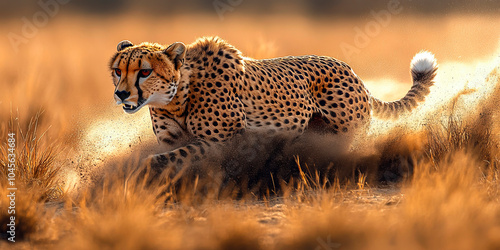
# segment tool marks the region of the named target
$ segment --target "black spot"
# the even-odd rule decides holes
[[[192,155],[193,154],[196,152],[196,151],[194,147],[190,145],[186,146],[186,147]]]
[[[168,132],[169,136],[170,136],[174,139],[178,139],[179,138],[181,134],[179,133],[175,134],[177,133],[174,133]]]
[[[167,163],[168,160],[166,156],[164,155],[159,155],[157,160],[162,163]]]
[[[187,152],[185,150],[181,149],[179,149],[179,152],[182,157],[186,157],[187,156]]]
[[[169,156],[170,161],[173,162],[176,160],[176,154],[174,153],[170,153]]]

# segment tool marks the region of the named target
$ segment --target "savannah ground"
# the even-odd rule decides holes
[[[500,249],[499,108],[500,82],[500,17],[496,14],[455,13],[426,15],[402,12],[392,15],[388,22],[367,36],[366,43],[357,43],[357,32],[376,20],[370,15],[332,18],[285,14],[261,15],[238,15],[237,8],[222,18],[215,14],[182,14],[165,17],[135,13],[91,16],[61,11],[16,49],[6,37],[9,32],[21,33],[22,21],[15,17],[3,19],[0,34],[6,34],[0,41],[0,137],[2,141],[0,151],[0,220],[1,248],[28,249],[390,249]],[[145,155],[163,150],[156,143],[146,109],[134,115],[127,115],[113,103],[113,89],[107,64],[119,41],[127,39],[133,42],[150,41],[168,44],[178,41],[189,43],[204,35],[218,35],[237,47],[248,57],[259,58],[309,54],[326,55],[346,61],[363,80],[373,95],[387,101],[400,99],[410,87],[409,63],[414,54],[423,49],[434,52],[440,66],[435,86],[424,104],[412,114],[395,121],[374,121],[367,134],[355,141],[360,149],[345,153],[332,136],[308,134],[285,152],[281,167],[297,174],[283,178],[266,173],[258,184],[235,178],[222,181],[225,171],[192,177],[179,186],[166,182],[149,186],[135,180],[138,161]],[[10,204],[8,174],[9,133],[15,133],[15,156],[17,167],[15,173],[15,243],[9,242]],[[243,157],[254,144],[234,142],[238,157]],[[251,172],[258,162],[270,162],[258,158],[244,165],[237,173]],[[254,150],[262,157],[271,157],[260,151],[272,148],[272,144]],[[347,54],[342,44],[351,45],[356,49]],[[217,170],[220,166],[215,160],[210,166]],[[333,173],[327,176],[321,171],[326,169]]]

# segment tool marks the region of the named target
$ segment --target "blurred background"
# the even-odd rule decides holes
[[[452,1],[410,0],[379,0],[373,1],[351,0],[274,0],[190,0],[178,1],[156,0],[133,1],[129,0],[66,0],[4,1],[0,3],[0,66],[0,118],[3,124],[13,114],[26,123],[34,114],[42,112],[39,125],[47,130],[47,137],[73,144],[90,121],[109,120],[113,117],[125,117],[120,108],[113,105],[113,89],[108,68],[109,60],[120,40],[128,39],[135,43],[147,41],[169,44],[178,41],[188,44],[201,36],[220,36],[241,50],[246,57],[261,58],[313,54],[330,56],[347,62],[364,81],[374,95],[385,100],[399,99],[409,88],[409,63],[414,54],[423,49],[433,51],[440,63],[453,62],[468,64],[491,58],[499,50],[500,0],[456,0]],[[148,127],[147,111],[126,118],[132,120],[144,120]]]
[[[238,13],[248,15],[271,15],[284,12],[313,17],[323,16],[327,17],[359,15],[367,14],[372,10],[384,8],[389,1],[379,0],[277,0],[270,1],[266,0],[213,0],[186,0],[182,1],[164,0],[145,0],[141,1],[123,0],[108,0],[104,1],[96,0],[64,0],[59,3],[72,3],[67,6],[68,10],[86,14],[98,14],[107,15],[132,11],[148,13],[148,15],[163,15],[186,14],[202,13],[213,14],[215,5],[221,5],[238,6]],[[400,0],[399,2],[404,5],[409,13],[430,15],[452,13],[497,13],[500,7],[500,2],[493,0],[445,0],[441,1],[427,0]],[[4,1],[0,4],[2,17],[13,17],[23,14],[28,14],[38,8],[38,1],[24,2]]]
[[[500,79],[500,0],[153,0],[44,0],[26,1],[0,0],[0,177],[7,174],[7,133],[16,133],[17,170],[16,185],[27,186],[16,197],[16,215],[20,249],[99,249],[104,247],[116,249],[233,249],[243,245],[248,249],[329,249],[341,247],[349,249],[401,249],[410,247],[424,249],[500,249],[499,99]],[[328,165],[351,172],[353,178],[341,186],[340,178],[330,181],[331,187],[322,187],[318,175],[314,179],[307,164],[301,165],[310,175],[297,180],[300,188],[291,187],[292,195],[257,198],[251,190],[240,199],[232,194],[198,195],[190,189],[179,189],[181,203],[164,203],[170,194],[162,187],[152,192],[128,181],[141,157],[133,153],[151,148],[160,152],[152,130],[148,110],[144,109],[133,115],[124,114],[121,107],[114,104],[112,83],[108,64],[120,41],[126,39],[136,43],[148,41],[167,45],[179,41],[188,44],[203,36],[219,36],[235,46],[246,56],[256,59],[311,54],[330,56],[348,63],[375,97],[388,101],[402,98],[411,86],[409,67],[412,57],[423,49],[434,53],[439,64],[436,82],[425,102],[408,116],[396,121],[372,121],[367,135],[381,134],[377,143],[363,134],[357,143],[374,151],[344,156],[349,158],[346,164]],[[340,142],[323,135],[303,136],[305,146],[302,155],[312,151],[313,164],[338,160]],[[404,178],[415,169],[413,182],[403,183],[403,190],[391,185],[380,189],[369,180],[378,177],[352,168],[367,161],[388,170],[386,180]],[[1,250],[10,217],[7,213],[11,200],[7,197],[6,178],[0,178],[0,242]],[[238,143],[238,149],[252,149],[251,144]],[[205,183],[218,187],[208,174]],[[216,197],[230,198],[229,203],[219,202]],[[77,190],[85,184],[97,184],[90,188]],[[271,178],[281,185],[288,182],[274,178],[271,172]],[[64,200],[64,204],[47,202],[52,199]],[[193,185],[204,188],[202,178]],[[271,157],[266,152],[256,158]],[[108,171],[106,176],[100,173],[99,168]],[[73,201],[72,194],[82,196]]]

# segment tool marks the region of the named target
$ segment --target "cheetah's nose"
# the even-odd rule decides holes
[[[115,94],[117,97],[121,99],[121,101],[123,101],[130,96],[130,92],[126,91],[116,91]]]

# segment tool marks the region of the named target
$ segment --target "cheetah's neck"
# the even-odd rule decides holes
[[[189,95],[190,91],[189,86],[189,79],[191,74],[191,70],[186,66],[181,67],[177,90],[175,95],[171,102],[161,108],[167,111],[171,114],[175,116],[180,117],[185,116],[188,106],[185,104],[189,102]]]

